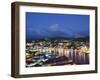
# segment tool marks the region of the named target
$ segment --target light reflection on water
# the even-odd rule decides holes
[[[73,63],[78,64],[89,64],[89,51],[83,50],[73,49],[69,48],[71,49],[65,48],[60,48],[62,47],[58,48],[51,48],[45,47],[47,48],[37,48],[37,50],[39,54],[44,53],[55,54],[59,56],[66,56],[68,59],[73,61]]]

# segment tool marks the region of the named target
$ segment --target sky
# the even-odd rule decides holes
[[[83,15],[67,14],[58,14],[44,13],[40,13],[26,12],[26,40],[34,40],[47,38],[62,37],[71,38],[80,37],[89,36],[89,15]]]

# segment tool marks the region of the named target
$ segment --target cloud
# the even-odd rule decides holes
[[[72,30],[70,28],[64,29],[66,28],[62,28],[64,27],[59,25],[59,24],[52,24],[52,25],[48,27],[48,34],[52,36],[56,36],[65,37],[72,37],[74,35]]]
[[[49,29],[49,30],[54,31],[58,31],[60,29],[59,24],[54,24],[50,26]]]

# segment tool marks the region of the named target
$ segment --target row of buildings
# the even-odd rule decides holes
[[[70,60],[72,60],[74,64],[81,64],[79,63],[84,64],[89,64],[89,52],[90,54],[89,49],[89,43],[87,42],[77,41],[63,40],[58,40],[48,41],[44,40],[42,41],[32,41],[31,43],[27,43],[26,46],[26,59],[28,60],[37,56],[40,54],[45,54],[43,53],[48,54],[52,54],[60,56],[65,56]]]

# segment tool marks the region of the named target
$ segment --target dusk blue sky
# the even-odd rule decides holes
[[[82,15],[66,14],[59,14],[39,13],[26,12],[26,39],[29,40],[41,39],[46,38],[62,37],[71,37],[71,38],[88,36],[89,34],[89,15]]]

